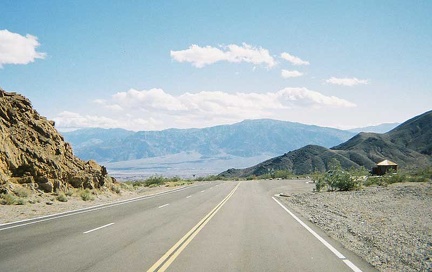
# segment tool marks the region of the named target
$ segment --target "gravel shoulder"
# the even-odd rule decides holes
[[[390,185],[386,187],[369,187],[358,191],[346,192],[299,193],[280,198],[286,205],[306,218],[326,232],[329,236],[339,241],[347,248],[360,256],[381,271],[432,271],[432,183],[400,183]]]
[[[30,196],[27,200],[32,200],[33,204],[27,203],[24,205],[0,205],[0,224],[4,224],[18,221],[28,219],[70,211],[98,205],[106,204],[141,196],[153,194],[179,188],[180,187],[167,187],[161,186],[151,188],[145,187],[135,191],[124,190],[119,194],[112,192],[96,192],[93,194],[94,200],[88,201],[83,201],[80,197],[75,195],[68,198],[68,202],[61,202],[57,200],[55,195],[49,194],[43,194]]]

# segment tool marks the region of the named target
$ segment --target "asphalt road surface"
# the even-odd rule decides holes
[[[274,181],[206,182],[160,194],[142,197],[129,201],[48,217],[0,226],[0,271],[200,271],[375,271],[369,264],[334,241],[297,214],[293,214],[281,204],[275,194],[294,191],[311,190],[311,186],[303,181],[272,180]]]

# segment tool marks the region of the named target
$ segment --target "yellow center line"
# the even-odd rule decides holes
[[[216,207],[201,220],[172,247],[146,272],[161,271],[165,271],[179,255],[187,246],[202,229],[222,207],[235,192],[239,186],[241,182],[239,182],[236,186]]]

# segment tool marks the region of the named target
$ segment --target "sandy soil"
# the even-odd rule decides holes
[[[112,193],[114,192],[94,194],[94,200],[88,201],[83,201],[80,196],[75,196],[73,195],[69,197],[67,202],[61,202],[56,199],[56,195],[52,194],[44,194],[31,196],[27,198],[27,203],[24,205],[0,205],[0,224],[3,224],[28,219],[48,215],[70,211],[97,205],[115,202],[132,198],[139,196],[147,195],[174,189],[173,187],[162,187],[146,188],[142,188],[138,190],[132,191],[123,190],[120,194]],[[34,204],[28,203],[30,202],[34,202]]]

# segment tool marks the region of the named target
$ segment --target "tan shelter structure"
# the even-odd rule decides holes
[[[397,172],[397,164],[389,160],[384,160],[380,162],[372,169],[372,174],[377,175],[382,175],[386,174],[390,170],[394,170],[392,171]]]

